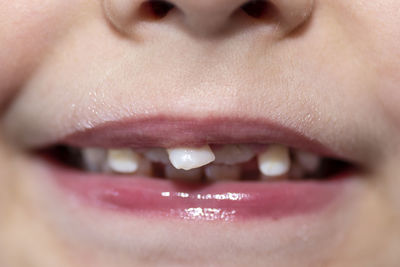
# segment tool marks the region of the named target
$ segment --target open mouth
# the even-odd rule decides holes
[[[218,121],[164,120],[160,121],[147,120],[133,123],[113,123],[75,134],[41,152],[54,175],[64,188],[88,202],[102,207],[145,215],[176,217],[193,220],[232,220],[259,217],[277,218],[316,211],[326,206],[336,198],[348,179],[358,170],[355,164],[336,156],[329,149],[290,130],[276,130],[262,123]]]
[[[158,179],[165,179],[174,181],[206,183],[210,182],[233,181],[253,181],[268,182],[290,180],[298,181],[303,180],[329,180],[335,178],[351,169],[351,164],[337,159],[322,157],[314,153],[292,149],[280,144],[207,144],[200,147],[148,148],[120,148],[112,149],[87,147],[83,148],[59,145],[51,148],[48,152],[55,159],[71,168],[85,172],[135,177],[140,176],[145,176]]]

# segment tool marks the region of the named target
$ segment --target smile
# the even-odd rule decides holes
[[[317,211],[326,207],[338,197],[358,171],[357,165],[345,157],[334,152],[329,148],[296,132],[270,122],[227,119],[194,120],[188,119],[153,118],[139,121],[123,121],[107,123],[88,130],[74,133],[40,151],[44,165],[61,187],[88,204],[103,208],[147,216],[157,216],[178,218],[186,220],[231,221],[264,217],[275,219]]]

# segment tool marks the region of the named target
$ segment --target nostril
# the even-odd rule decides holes
[[[262,18],[268,16],[271,12],[273,8],[272,4],[264,0],[252,0],[248,2],[241,6],[241,9],[249,16],[255,18]]]
[[[168,14],[174,7],[174,5],[168,2],[160,0],[151,0],[146,2],[141,5],[141,11],[140,13],[146,17],[152,19],[161,19],[168,15]]]

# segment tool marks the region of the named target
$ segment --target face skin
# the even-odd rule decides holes
[[[247,1],[235,0],[173,0],[176,9],[161,20],[152,20],[141,7],[141,0],[16,0],[4,1],[0,5],[0,266],[170,266],[240,265],[259,266],[397,266],[399,261],[400,231],[400,108],[400,57],[399,0],[366,1],[362,0],[272,0],[275,10],[265,18],[254,20],[236,10]],[[126,118],[149,118],[160,115],[173,117],[183,115],[190,118],[225,117],[261,119],[267,118],[312,137],[360,164],[364,170],[350,192],[341,199],[348,204],[335,207],[319,216],[330,221],[329,225],[309,223],[301,217],[287,222],[270,223],[250,222],[220,225],[174,223],[169,221],[153,223],[146,219],[88,209],[60,200],[37,166],[31,151],[68,134],[110,121]],[[298,226],[296,239],[282,234],[294,224]],[[110,223],[110,216],[118,223]]]

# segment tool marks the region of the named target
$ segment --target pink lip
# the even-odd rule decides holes
[[[86,203],[102,208],[142,215],[170,217],[193,220],[221,221],[233,221],[238,219],[265,218],[270,218],[275,220],[290,216],[305,214],[323,209],[336,199],[344,189],[347,184],[347,174],[329,181],[275,182],[226,182],[207,184],[197,184],[181,183],[147,177],[127,177],[113,175],[89,174],[47,162],[45,166],[49,167],[51,175],[68,194],[73,194]]]
[[[63,188],[86,202],[100,207],[139,214],[200,220],[227,221],[260,217],[278,219],[299,214],[304,214],[321,210],[338,197],[348,183],[346,179],[337,179],[321,182],[313,181],[264,183],[260,182],[225,182],[210,184],[186,184],[148,177],[132,177],[86,173],[70,169],[48,161],[45,165],[50,169],[50,173]],[[63,142],[74,146],[125,147],[168,147],[178,145],[194,145],[232,143],[278,143],[319,153],[321,155],[335,155],[332,151],[318,142],[307,138],[294,130],[285,128],[272,122],[225,119],[193,120],[173,120],[159,117],[151,119],[108,123],[92,129],[69,136]]]
[[[224,144],[228,143],[241,144],[247,143],[258,144],[265,144],[278,143],[299,149],[303,149],[320,155],[346,159],[346,157],[339,152],[333,151],[319,142],[314,138],[310,138],[299,132],[294,129],[288,128],[269,120],[257,120],[224,118],[192,119],[184,118],[170,118],[158,116],[145,119],[132,119],[123,121],[109,122],[96,127],[67,136],[62,142],[68,144],[75,146],[116,148],[121,147],[164,147],[185,146],[183,145],[198,146],[206,144]]]

